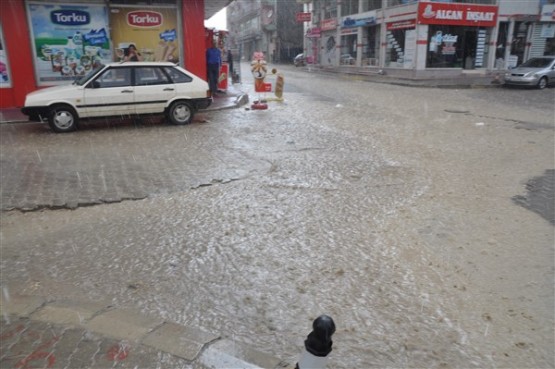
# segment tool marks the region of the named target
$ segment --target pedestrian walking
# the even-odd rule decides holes
[[[208,78],[209,86],[212,96],[217,96],[217,91],[218,81],[220,69],[222,62],[222,58],[220,48],[219,50],[213,42],[211,47],[206,50],[206,58]]]

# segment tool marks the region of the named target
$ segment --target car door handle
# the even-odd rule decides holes
[[[122,90],[121,93],[133,93],[133,90]]]
[[[164,88],[163,91],[172,91],[175,89],[173,88]]]

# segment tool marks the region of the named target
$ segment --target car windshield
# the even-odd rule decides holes
[[[74,83],[75,84],[81,86],[87,83],[100,69],[104,67],[104,65],[100,65],[95,68],[82,77],[75,80]]]
[[[520,67],[531,68],[541,68],[548,67],[551,63],[553,60],[553,58],[533,58],[520,65],[522,66]]]

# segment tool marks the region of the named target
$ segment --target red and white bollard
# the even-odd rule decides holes
[[[313,330],[307,337],[305,341],[305,349],[301,354],[299,361],[296,365],[295,369],[325,369],[327,361],[327,356],[332,350],[332,346],[333,342],[331,338],[336,329],[335,324],[332,318],[326,315],[322,315],[313,321]]]

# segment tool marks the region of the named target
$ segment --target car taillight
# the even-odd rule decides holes
[[[209,97],[213,97],[212,96],[211,90],[207,90],[206,93],[206,97],[211,98]]]

